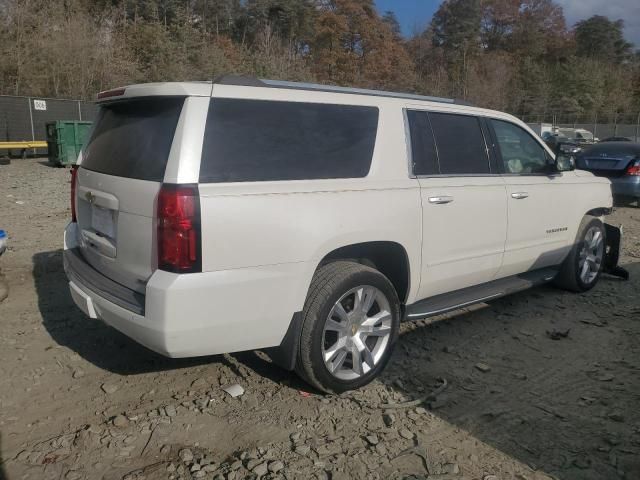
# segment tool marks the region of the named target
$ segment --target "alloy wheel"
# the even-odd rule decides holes
[[[389,344],[392,330],[392,315],[389,301],[383,293],[378,288],[368,285],[363,285],[354,288],[342,295],[332,308],[325,322],[322,338],[322,354],[325,366],[333,376],[341,380],[354,380],[366,374],[374,368],[382,358]]]
[[[594,225],[586,232],[582,248],[579,255],[578,268],[581,281],[588,285],[595,279],[600,271],[604,254],[604,240],[602,230]]]

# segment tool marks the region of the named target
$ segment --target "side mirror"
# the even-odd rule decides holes
[[[554,164],[556,169],[558,172],[571,171],[575,170],[575,160],[572,155],[558,154],[556,157]]]

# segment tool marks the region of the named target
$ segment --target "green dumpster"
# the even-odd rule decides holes
[[[46,123],[46,127],[47,139],[49,162],[59,166],[73,165],[75,164],[79,153],[88,137],[91,128],[92,122],[82,121],[65,121],[60,120]]]

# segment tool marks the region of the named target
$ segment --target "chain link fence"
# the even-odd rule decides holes
[[[46,141],[46,122],[61,120],[72,120],[93,121],[97,112],[97,106],[91,102],[76,100],[57,99],[38,97],[8,96],[0,95],[0,142],[15,141]],[[46,155],[46,149],[34,149],[34,155]]]
[[[523,115],[519,117],[528,124],[539,134],[544,130],[556,127],[561,128],[571,128],[584,129],[592,132],[594,136],[600,139],[604,139],[610,137],[626,137],[636,142],[640,142],[640,112],[636,113],[615,113],[607,115],[580,116],[565,114]]]

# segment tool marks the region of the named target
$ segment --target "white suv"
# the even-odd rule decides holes
[[[576,292],[591,289],[604,269],[616,267],[619,231],[604,225],[602,218],[613,206],[609,181],[581,171],[559,171],[552,152],[523,123],[508,114],[471,107],[451,100],[383,92],[233,77],[225,77],[213,83],[169,83],[136,85],[99,94],[100,111],[89,141],[72,172],[72,222],[66,227],[64,261],[73,300],[89,317],[100,319],[151,349],[173,358],[265,349],[279,365],[293,369],[319,390],[338,392],[364,385],[380,373],[389,359],[402,320],[423,318],[551,281]]]

